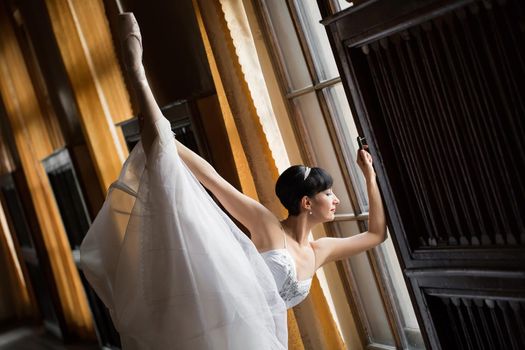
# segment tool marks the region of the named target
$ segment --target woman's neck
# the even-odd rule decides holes
[[[285,219],[282,222],[283,227],[287,233],[289,233],[292,238],[297,241],[300,246],[304,246],[308,244],[308,235],[310,234],[311,230],[315,224],[311,222],[306,214],[302,214],[295,216],[289,216]]]

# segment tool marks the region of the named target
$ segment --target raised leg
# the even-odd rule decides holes
[[[146,155],[148,154],[156,135],[155,122],[163,117],[160,109],[154,97],[147,80],[142,62],[142,39],[137,21],[132,13],[123,13],[119,15],[119,33],[124,59],[126,71],[130,79],[131,87],[136,95],[140,110],[140,114],[144,120],[142,124],[141,135],[142,144]]]

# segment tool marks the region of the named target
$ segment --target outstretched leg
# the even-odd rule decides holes
[[[123,13],[119,15],[119,32],[120,40],[123,52],[125,68],[130,79],[131,87],[135,94],[140,108],[140,113],[144,119],[141,132],[141,139],[146,156],[156,136],[155,122],[164,117],[154,97],[147,80],[142,62],[142,39],[137,21],[132,13]]]

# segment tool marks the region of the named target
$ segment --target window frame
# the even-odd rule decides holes
[[[360,233],[367,230],[368,212],[361,207],[356,191],[359,184],[355,182],[356,177],[351,175],[352,171],[356,169],[354,162],[342,145],[345,132],[340,126],[337,115],[331,113],[328,100],[324,92],[326,88],[342,83],[340,75],[336,77],[322,81],[317,73],[315,63],[310,51],[307,37],[301,26],[300,17],[295,6],[296,0],[286,0],[286,4],[292,20],[311,79],[312,85],[294,91],[290,91],[291,82],[284,63],[284,57],[276,38],[276,33],[269,19],[269,13],[265,0],[254,0],[254,6],[257,17],[262,30],[262,35],[266,44],[269,48],[270,59],[278,77],[278,84],[285,101],[286,106],[296,137],[299,142],[299,149],[305,162],[311,164],[317,163],[313,145],[308,136],[308,127],[300,114],[294,106],[294,99],[314,91],[321,109],[324,122],[327,128],[336,157],[354,213],[347,213],[337,214],[334,222],[324,224],[326,234],[333,237],[345,237],[337,227],[337,223],[344,222],[357,221]],[[408,340],[403,330],[405,324],[401,310],[396,307],[394,284],[388,274],[387,259],[384,253],[380,247],[367,251],[367,258],[374,276],[375,280],[396,348],[408,349]],[[337,268],[345,293],[348,304],[355,314],[357,329],[362,344],[369,349],[386,349],[384,344],[374,343],[371,331],[371,326],[358,290],[355,276],[351,268],[350,259],[336,262]],[[328,0],[328,6],[333,14],[340,10],[338,2]]]

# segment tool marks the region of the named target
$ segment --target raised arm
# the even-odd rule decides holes
[[[218,174],[216,170],[205,160],[177,140],[177,147],[179,155],[191,171],[196,177],[207,189],[211,191],[227,211],[253,234],[259,232],[262,227],[267,224],[277,220],[271,211],[255,200],[239,191],[233,186]]]
[[[372,157],[367,151],[363,150],[358,152],[358,164],[361,169],[366,180],[366,184],[369,202],[368,231],[346,238],[333,238],[329,237],[323,238],[311,243],[316,255],[316,269],[329,262],[344,259],[372,248],[383,242],[386,238],[386,220],[382,201],[379,189],[376,180],[376,175],[372,165]]]

